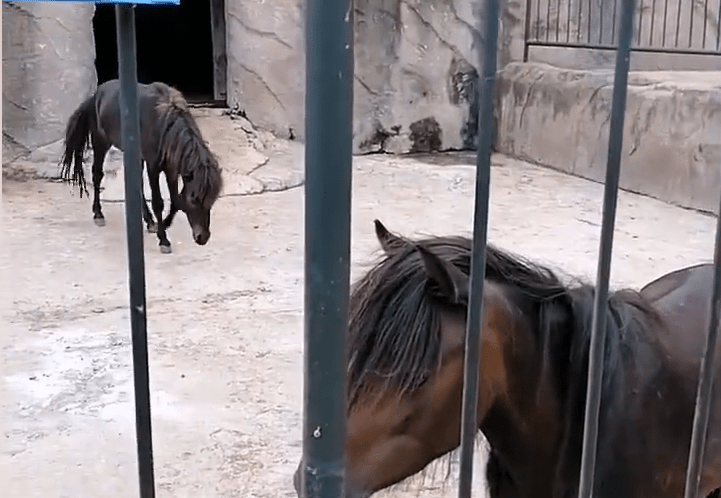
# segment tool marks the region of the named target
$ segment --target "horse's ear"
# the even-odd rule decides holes
[[[393,235],[377,218],[374,221],[376,236],[383,250],[387,255],[396,250],[400,249],[409,245],[409,243],[400,237]]]
[[[447,261],[441,258],[421,245],[415,245],[421,255],[426,272],[429,278],[437,284],[443,296],[448,299],[451,303],[458,304],[467,303],[469,292],[469,277],[462,272],[458,267]]]

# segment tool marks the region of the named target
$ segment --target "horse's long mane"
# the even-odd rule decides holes
[[[355,284],[351,293],[348,345],[348,381],[349,407],[353,406],[365,390],[374,387],[398,389],[401,393],[412,392],[440,368],[441,309],[448,306],[429,283],[419,252],[410,245],[398,245]],[[486,278],[504,286],[508,297],[527,313],[533,314],[529,321],[536,324],[532,331],[542,359],[540,377],[548,371],[552,376],[559,400],[565,410],[561,415],[566,425],[562,441],[562,468],[580,461],[580,440],[582,436],[590,339],[591,335],[595,288],[578,280],[572,285],[564,285],[553,270],[488,245],[486,260]],[[638,292],[626,289],[610,293],[606,308],[607,315],[603,397],[607,400],[624,377],[620,365],[627,350],[623,348],[658,324],[660,319],[650,304]],[[468,276],[470,270],[472,240],[462,237],[432,237],[414,241],[455,265]],[[601,409],[611,409],[606,402]]]
[[[196,195],[208,209],[219,196],[222,185],[221,169],[216,158],[207,145],[189,109],[186,101],[180,92],[174,88],[164,84],[154,83],[161,95],[156,105],[159,118],[159,152],[162,162],[168,167],[177,168],[180,175],[185,179],[190,178],[189,184],[195,189]]]

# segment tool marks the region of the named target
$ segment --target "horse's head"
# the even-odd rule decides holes
[[[391,234],[376,220],[376,234],[387,256],[379,265],[369,271],[355,286],[351,295],[348,346],[348,408],[345,450],[346,484],[348,497],[363,498],[421,471],[427,464],[457,447],[459,443],[463,376],[465,328],[469,277],[458,266],[468,271],[471,249],[457,239],[441,238],[413,243]],[[498,287],[487,281],[484,294],[485,309],[478,414],[480,423],[494,402],[505,390],[505,377],[499,336],[510,324],[508,306]],[[300,497],[301,465],[293,478]]]
[[[210,237],[210,210],[219,196],[222,185],[222,179],[220,170],[216,163],[203,170],[186,172],[182,177],[183,181],[183,187],[180,193],[180,209],[185,212],[192,231],[194,241],[199,245],[205,245]]]

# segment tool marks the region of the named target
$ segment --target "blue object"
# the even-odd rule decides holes
[[[155,4],[159,5],[164,4],[180,5],[180,0],[12,0],[15,3],[24,2],[33,2],[56,3],[83,3],[106,4]],[[11,0],[2,0],[5,3],[9,3]]]

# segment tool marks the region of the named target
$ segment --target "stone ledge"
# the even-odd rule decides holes
[[[631,72],[629,79],[620,183],[621,188],[685,207],[718,213],[721,190],[721,72],[705,71],[654,72]],[[496,92],[496,128],[495,146],[497,151],[603,183],[605,175],[613,84],[613,71],[586,71],[563,69],[543,64],[527,63],[511,63],[498,73]]]

